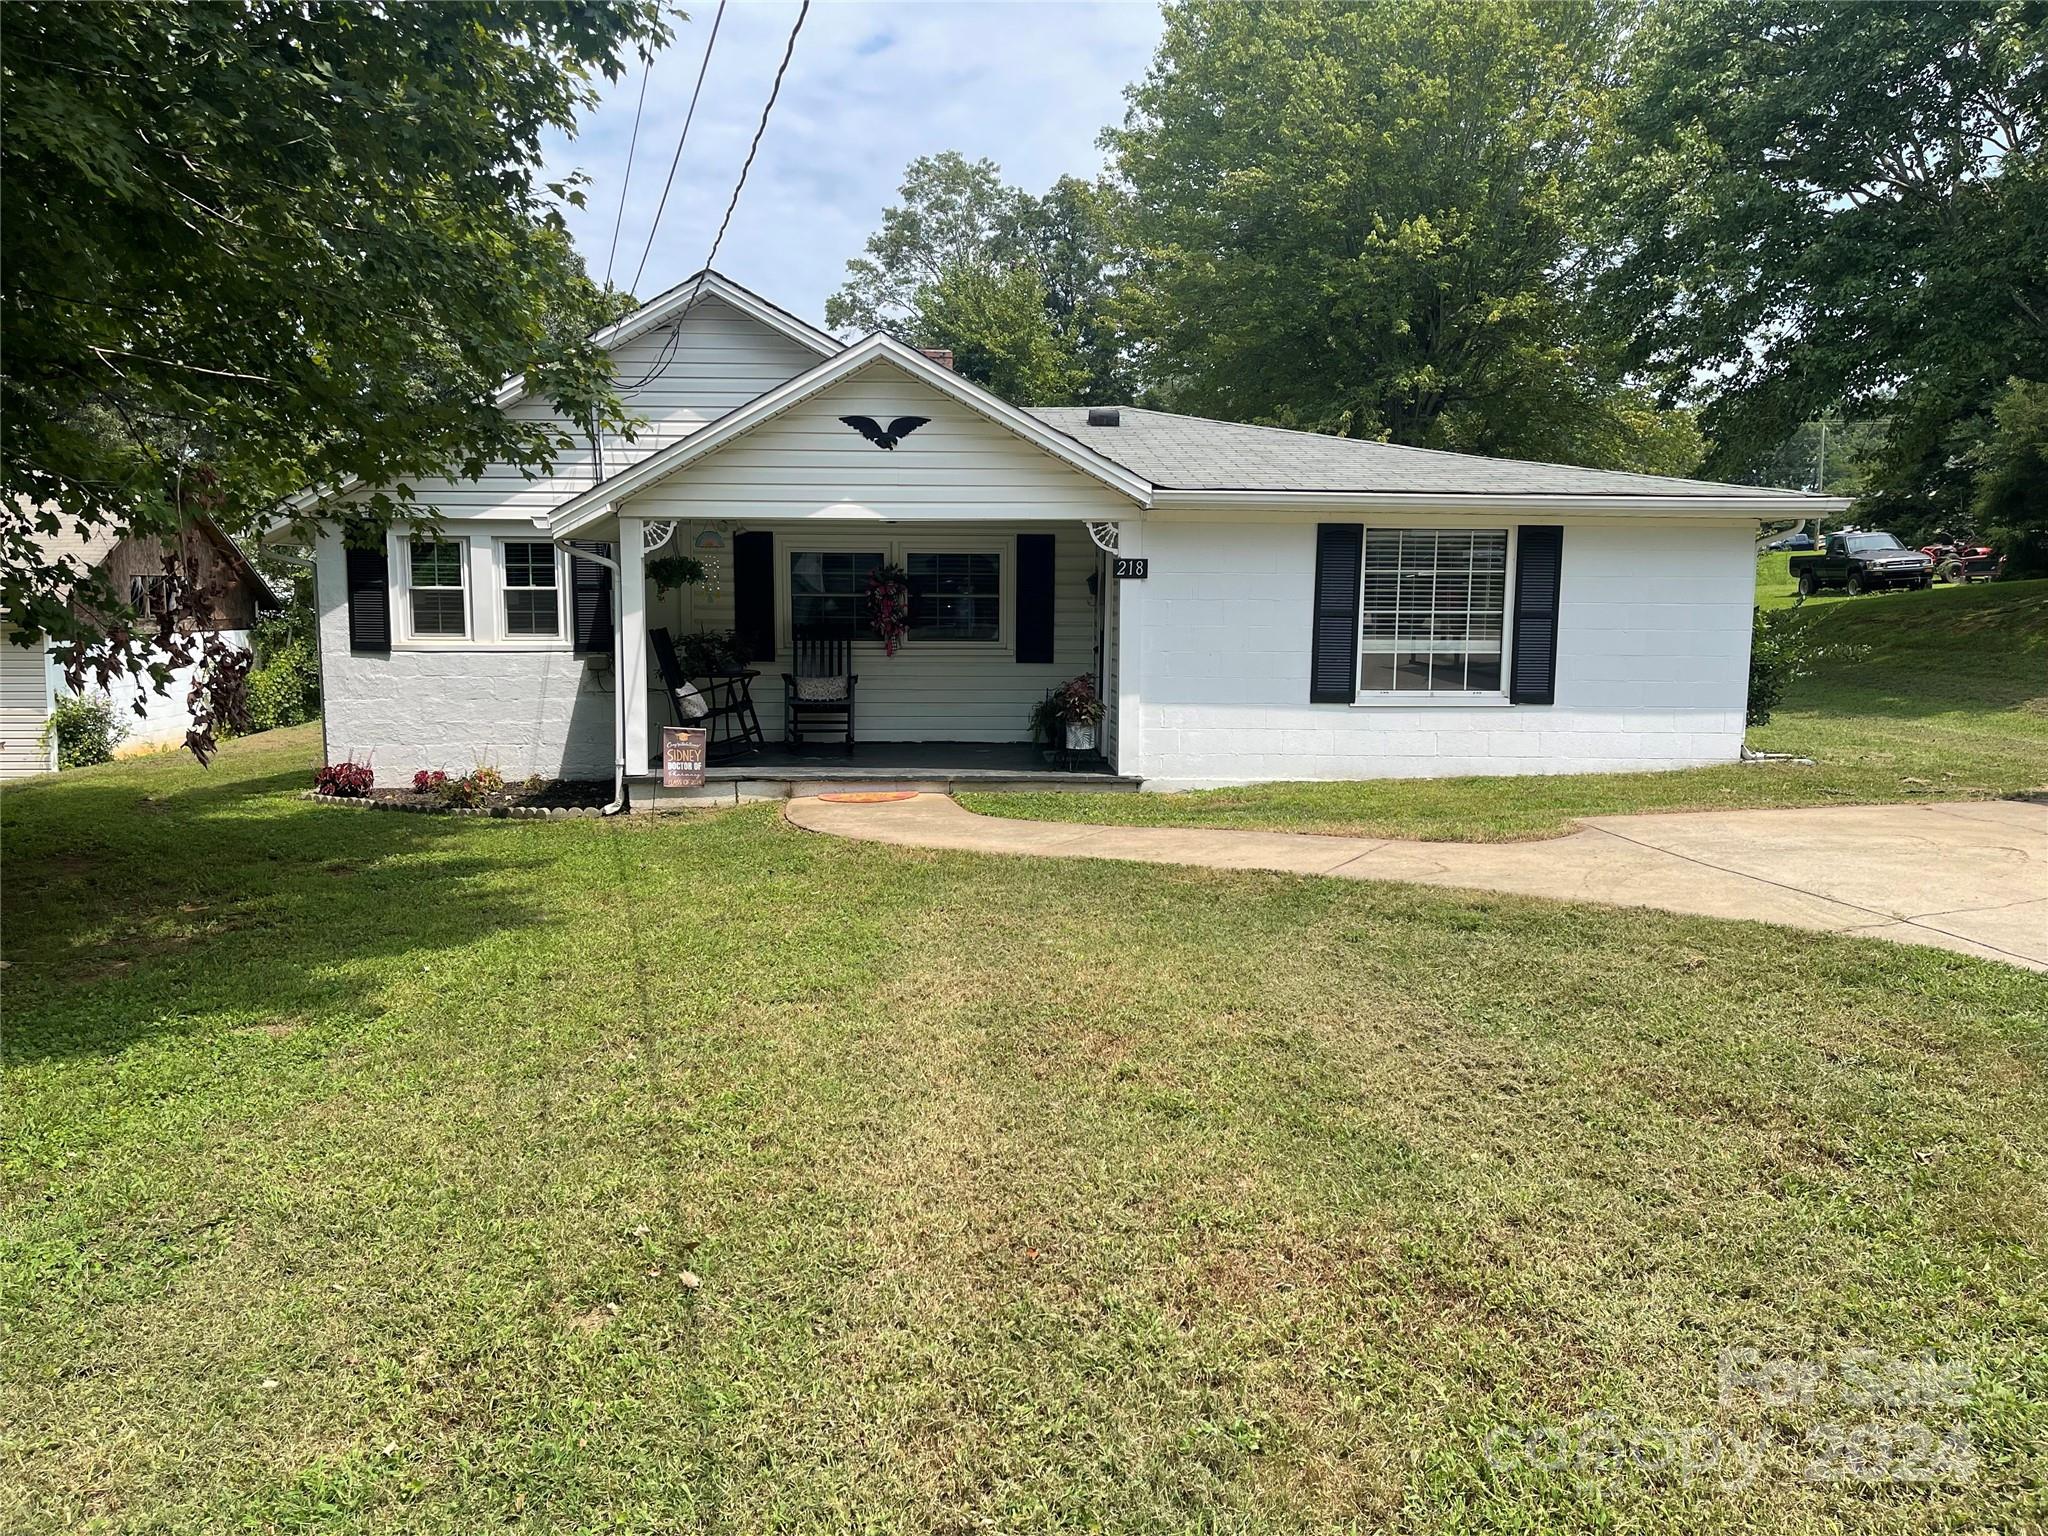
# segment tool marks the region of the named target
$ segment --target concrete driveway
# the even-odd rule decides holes
[[[1403,841],[1220,829],[1103,826],[1001,819],[974,815],[944,795],[921,794],[890,802],[850,802],[810,796],[789,801],[787,819],[808,830],[885,843],[986,853],[1095,858],[1408,882],[1765,922],[1925,945],[2048,971],[2048,805],[2008,801],[1591,817],[1568,836],[1539,842],[1472,844]]]

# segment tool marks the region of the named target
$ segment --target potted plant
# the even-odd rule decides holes
[[[683,636],[675,643],[678,660],[685,677],[704,678],[730,675],[746,670],[746,661],[736,633],[730,630],[721,631],[705,630]]]
[[[1106,711],[1092,676],[1084,674],[1069,680],[1051,693],[1034,708],[1032,720],[1034,730],[1053,745],[1063,745],[1066,751],[1074,754],[1091,753],[1097,750],[1097,729]]]
[[[674,589],[704,583],[707,573],[702,562],[693,557],[682,555],[668,555],[650,559],[645,562],[644,573],[655,582],[660,596]]]

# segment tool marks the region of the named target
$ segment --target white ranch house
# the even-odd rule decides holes
[[[738,631],[768,747],[713,770],[714,794],[837,781],[1028,780],[1049,771],[1027,742],[1032,706],[1068,678],[1094,677],[1108,709],[1087,781],[1167,789],[1285,780],[1674,768],[1736,759],[1743,735],[1757,524],[1842,511],[1843,501],[1787,492],[1435,452],[1130,409],[1017,408],[883,335],[845,344],[713,272],[680,284],[602,335],[641,430],[583,445],[544,480],[496,469],[478,480],[413,486],[425,523],[393,531],[382,549],[348,550],[339,530],[357,486],[330,498],[317,560],[327,756],[368,759],[387,785],[429,768],[625,780],[636,807],[659,803],[661,728],[679,722],[650,654],[649,632]],[[798,631],[850,635],[859,704],[855,751],[785,752],[782,683]],[[907,568],[913,595],[910,632],[893,657],[857,619],[863,575],[882,562]],[[677,553],[704,560],[712,580],[663,593],[647,576],[648,560]],[[927,418],[887,449],[842,419]],[[513,381],[503,396],[516,413],[549,415]],[[1145,562],[1144,579],[1118,579],[1117,560]]]

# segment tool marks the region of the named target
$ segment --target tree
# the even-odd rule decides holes
[[[1128,194],[1132,268],[1123,309],[1148,377],[1165,400],[1205,414],[1420,445],[1611,466],[1688,470],[1699,454],[1692,426],[1625,385],[1618,346],[1583,302],[1575,279],[1583,258],[1577,193],[1612,35],[1606,12],[1594,4],[1464,4],[1454,0],[1307,1],[1282,5],[1186,0],[1169,6],[1159,50],[1120,127],[1104,135]]]
[[[1111,229],[1113,194],[1074,177],[1062,178],[1043,199],[1006,185],[996,164],[949,151],[912,161],[898,190],[901,202],[884,210],[880,229],[866,241],[865,255],[847,262],[848,280],[826,303],[826,323],[835,327],[885,331],[914,346],[950,348],[959,372],[1021,404],[1051,404],[1128,399],[1133,389],[1109,310],[1116,245]]]
[[[1726,462],[1721,471],[1734,483],[1813,491],[1838,496],[1859,495],[1883,446],[1886,423],[1877,419],[1848,419],[1831,410],[1814,419],[1805,421],[1768,450],[1741,463]]]
[[[1086,383],[1087,372],[1053,324],[1044,283],[1028,265],[1002,269],[964,263],[945,269],[936,281],[922,287],[914,297],[908,330],[918,345],[944,346],[953,350],[955,369],[1009,401],[1030,404],[1071,402]]]
[[[1653,372],[1668,399],[1698,404],[1717,472],[1734,472],[1769,452],[1793,424],[1830,409],[1884,420],[1883,443],[1866,470],[1874,514],[1922,526],[1954,517],[1968,506],[1977,449],[1993,430],[1993,403],[2010,378],[2048,380],[2048,168],[2042,157],[2044,91],[2048,93],[2048,7],[2037,0],[1899,6],[1822,4],[1804,0],[1672,0],[1643,12],[1626,58],[1625,80],[1601,156],[1610,207],[1603,246],[1614,258],[1597,291],[1636,342],[1631,360]]]
[[[668,35],[655,0],[596,6],[464,0],[459,3],[48,4],[19,0],[0,8],[7,132],[0,146],[0,225],[7,232],[0,304],[0,602],[15,637],[46,635],[74,678],[144,673],[163,687],[170,665],[125,601],[73,561],[49,563],[40,542],[63,524],[149,536],[175,535],[193,511],[205,511],[231,533],[252,533],[293,490],[354,480],[400,486],[349,508],[372,531],[402,511],[409,479],[475,472],[494,459],[543,472],[568,441],[559,427],[509,414],[494,397],[513,374],[572,420],[624,425],[606,362],[587,337],[622,307],[588,280],[569,243],[559,206],[581,200],[574,184],[535,185],[543,130],[571,128],[598,75],[617,78],[625,51],[658,47]]]
[[[1977,450],[1973,510],[1983,533],[2005,557],[2004,574],[2010,577],[2048,577],[2048,385],[2013,379],[1992,405],[1996,425]]]

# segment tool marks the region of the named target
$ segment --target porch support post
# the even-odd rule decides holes
[[[1117,581],[1118,661],[1115,758],[1115,771],[1124,776],[1143,776],[1142,707],[1147,581]],[[1118,524],[1116,556],[1142,557],[1146,554],[1143,523],[1129,519]],[[1114,582],[1114,557],[1108,563],[1111,578]]]
[[[651,758],[647,679],[646,603],[643,538],[644,519],[619,518],[617,602],[618,620],[616,666],[617,685],[623,692],[625,707],[625,750],[629,775],[647,774]]]

